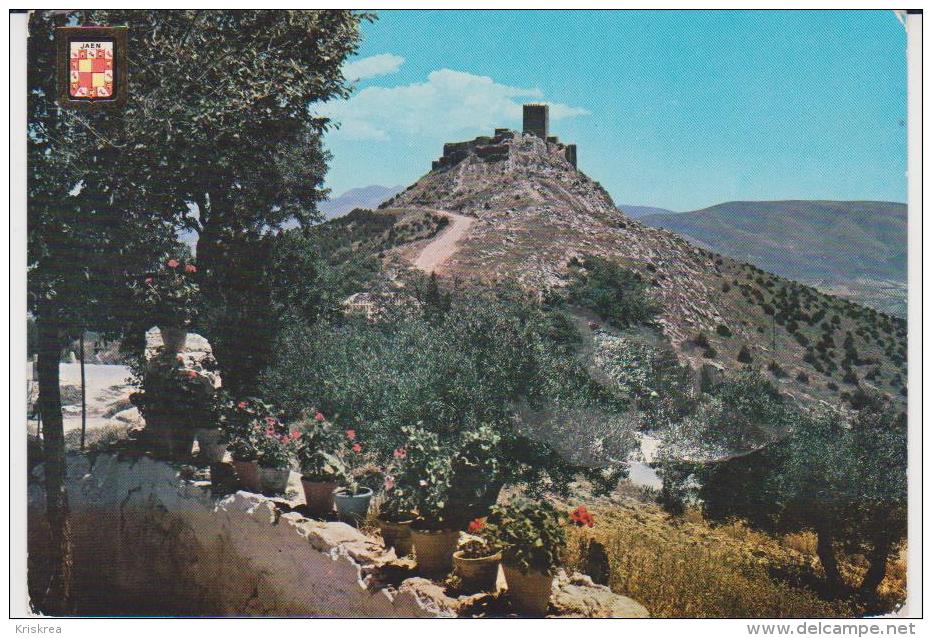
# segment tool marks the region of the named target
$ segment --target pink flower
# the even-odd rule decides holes
[[[296,440],[301,438],[302,434],[299,430],[292,430],[290,433],[291,439]]]
[[[166,265],[171,268],[173,269],[178,267],[179,263],[176,259],[171,259],[167,261]]]
[[[244,401],[240,401],[237,405],[238,408],[240,409],[244,409],[247,407],[247,403]]]
[[[176,360],[179,362],[183,362],[184,360],[184,356],[180,354],[179,353],[176,357]]]
[[[384,487],[386,491],[390,491],[394,488],[395,484],[394,478],[390,476],[386,476],[384,480]]]
[[[268,416],[263,420],[270,426],[274,426],[277,422],[277,421],[274,417]]]
[[[358,443],[354,443],[351,449],[355,453],[360,453],[362,450],[362,446]]]
[[[152,284],[154,280],[152,277],[148,277],[146,278],[145,279],[145,283],[148,284]]]
[[[192,274],[197,272],[197,267],[192,264],[187,264],[184,268],[185,273]]]
[[[354,429],[350,429],[346,430],[345,434],[348,440],[355,440],[356,436],[356,433]]]
[[[279,439],[281,443],[287,445],[290,441],[290,439],[286,434]]]
[[[188,370],[187,372],[187,376],[189,379],[193,379],[197,377],[197,372],[193,370]]]
[[[314,418],[316,421],[320,422],[325,420],[324,414],[318,411],[315,415]]]
[[[401,459],[405,458],[407,453],[405,447],[401,447],[394,450],[394,457],[400,459]]]

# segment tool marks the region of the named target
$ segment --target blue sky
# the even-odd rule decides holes
[[[406,186],[427,172],[445,143],[490,133],[494,126],[520,127],[521,102],[550,102],[552,133],[578,144],[579,168],[608,188],[616,202],[688,210],[736,199],[861,199],[906,201],[906,34],[891,11],[732,12],[722,11],[499,11],[381,11],[376,23],[363,25],[363,46],[344,71],[357,82],[351,99],[313,107],[343,124],[325,138],[333,157],[327,185],[335,192],[373,184]]]

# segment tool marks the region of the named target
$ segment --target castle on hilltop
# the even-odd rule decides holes
[[[432,170],[447,168],[457,164],[472,153],[484,161],[498,161],[506,159],[508,154],[508,146],[505,141],[513,138],[519,133],[507,128],[495,128],[493,136],[480,136],[470,141],[445,143],[442,157],[432,163]],[[535,136],[543,140],[547,144],[548,150],[553,149],[562,151],[566,160],[575,168],[577,164],[577,144],[562,144],[557,137],[549,135],[549,105],[538,103],[523,104],[523,123],[522,134]]]

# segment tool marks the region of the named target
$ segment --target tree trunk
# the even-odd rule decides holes
[[[55,311],[52,309],[39,313],[37,318],[39,406],[44,426],[43,435],[45,458],[44,470],[50,545],[49,552],[49,579],[42,611],[52,615],[63,615],[71,612],[72,547],[68,516],[68,500],[65,486],[66,464],[60,389],[59,367],[61,352],[61,336]]]
[[[869,597],[874,597],[880,584],[886,575],[887,563],[892,548],[890,542],[882,539],[876,543],[873,549],[866,557],[869,562],[869,567],[865,575],[859,588],[859,592],[862,596]]]
[[[824,569],[827,581],[835,592],[840,592],[844,590],[845,584],[838,567],[833,540],[833,535],[828,531],[823,529],[817,532],[817,554]]]

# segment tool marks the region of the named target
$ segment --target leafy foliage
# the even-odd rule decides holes
[[[567,288],[567,294],[570,302],[593,310],[618,328],[651,323],[659,308],[649,297],[647,284],[638,273],[624,268],[613,262],[597,256],[587,256],[579,265],[571,271],[572,279]]]
[[[377,322],[350,320],[289,328],[279,343],[279,359],[263,373],[262,386],[268,396],[294,414],[311,405],[345,416],[357,425],[384,460],[406,442],[401,429],[418,423],[445,444],[485,424],[502,437],[499,452],[504,480],[516,480],[565,490],[566,478],[580,472],[609,484],[612,476],[602,471],[611,466],[623,470],[625,454],[613,457],[620,462],[611,462],[601,450],[611,445],[615,421],[607,417],[596,438],[584,419],[601,414],[618,415],[628,404],[594,381],[566,346],[549,338],[552,325],[544,309],[510,289],[453,295],[449,309],[431,314],[411,310],[418,307],[417,300],[401,300]],[[560,427],[568,421],[580,421],[580,427]]]
[[[164,267],[155,273],[147,275],[136,288],[141,304],[150,320],[154,321],[156,325],[170,327],[186,327],[191,325],[197,316],[197,303],[199,288],[193,278],[197,270],[193,263],[183,264],[178,259],[172,258],[166,261]]]
[[[217,371],[216,361],[208,356],[198,361],[187,361],[184,356],[162,349],[148,362],[135,361],[133,367],[134,384],[141,389],[131,395],[130,399],[146,419],[172,423],[177,428],[192,430],[196,428],[208,427],[220,421],[220,409],[218,393],[213,386],[210,374]]]
[[[557,509],[547,501],[536,501],[517,496],[507,504],[494,506],[482,532],[491,547],[502,552],[502,562],[516,568],[525,573],[536,571],[546,574],[554,574],[559,564],[567,542],[566,530],[569,520],[567,514]]]
[[[321,413],[317,413],[314,419],[306,419],[296,425],[301,428],[301,435],[295,446],[296,457],[303,477],[309,481],[328,482],[341,482],[345,480],[347,469],[339,454],[344,445],[345,435],[330,421],[325,419]]]

